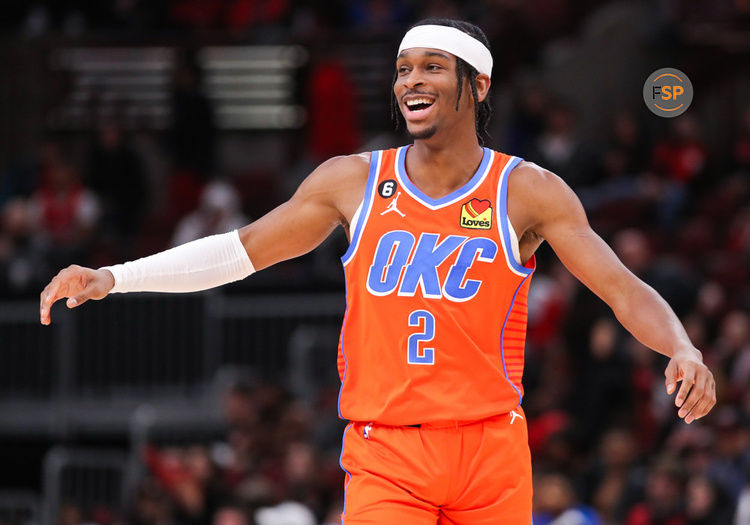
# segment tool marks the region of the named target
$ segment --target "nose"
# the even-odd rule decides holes
[[[415,67],[404,79],[404,86],[410,90],[420,86],[424,86],[424,78],[421,73]]]

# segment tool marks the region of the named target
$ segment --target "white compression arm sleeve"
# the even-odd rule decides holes
[[[138,260],[101,268],[110,271],[114,277],[114,286],[109,293],[119,293],[145,291],[158,292],[193,292],[207,289],[243,279],[255,271],[247,253],[239,237],[238,230],[226,233],[202,238]]]

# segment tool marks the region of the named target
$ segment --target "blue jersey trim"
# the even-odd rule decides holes
[[[359,216],[354,226],[354,230],[351,235],[351,240],[348,249],[341,258],[344,265],[346,265],[352,257],[357,248],[363,228],[368,218],[373,199],[374,190],[378,177],[378,168],[380,164],[381,151],[372,151],[371,156],[368,177],[363,201]]]
[[[380,161],[382,153],[379,151],[373,151],[371,155],[369,172],[362,207],[360,211],[348,249],[341,259],[344,266],[350,261],[357,249],[363,228],[368,219],[374,196],[374,190],[379,174]],[[345,277],[345,290],[346,306],[341,331],[339,345],[344,363],[344,371],[338,396],[337,406],[338,416],[344,420],[341,411],[341,398],[348,368],[348,363],[344,348],[344,338],[346,325],[348,318],[348,291]]]
[[[483,148],[483,155],[481,163],[472,177],[465,185],[451,193],[439,199],[433,199],[425,194],[415,186],[406,173],[405,164],[407,149],[412,146],[405,146],[400,148],[397,154],[396,168],[398,177],[407,190],[416,198],[426,204],[433,207],[447,204],[471,192],[478,185],[486,171],[493,153],[487,148]]]
[[[505,378],[519,396],[519,406],[522,404],[522,396],[519,390],[510,379],[508,375],[504,354],[504,334],[511,311],[515,306],[515,302],[517,295],[521,288],[531,275],[525,276],[515,291],[511,302],[511,306],[508,310],[505,320],[504,320],[500,338],[501,350],[501,356]]]
[[[501,175],[501,180],[499,210],[499,220],[501,233],[503,237],[503,244],[507,260],[512,269],[522,275],[527,276],[531,274],[533,270],[522,265],[517,262],[512,252],[507,207],[508,182],[511,170],[515,168],[523,159],[519,157],[513,157],[506,165]]]
[[[348,297],[347,280],[345,274],[345,296],[346,306],[343,319],[339,343],[339,347],[341,351],[342,357],[344,360],[344,373],[342,379],[337,401],[337,410],[339,418],[344,419],[341,412],[341,399],[348,368],[348,363],[344,349],[344,334],[348,317]]]
[[[349,476],[349,478],[345,485],[344,492],[344,503],[342,511],[341,520],[342,525],[343,525],[344,521],[345,511],[346,513],[347,493],[348,487],[353,477],[349,471],[347,471],[342,462],[344,452],[345,442],[346,433],[353,427],[353,423],[349,423],[346,427],[344,431],[342,436],[342,440],[341,451],[339,461],[340,468]]]

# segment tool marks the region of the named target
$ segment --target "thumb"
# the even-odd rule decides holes
[[[674,392],[676,388],[676,384],[678,380],[678,372],[676,364],[671,359],[665,371],[665,378],[666,391],[669,396]]]
[[[76,295],[69,297],[66,302],[66,306],[69,308],[74,308],[86,302],[89,298],[89,294],[84,292],[83,292]]]

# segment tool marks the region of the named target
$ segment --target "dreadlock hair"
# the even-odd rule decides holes
[[[490,137],[487,127],[492,114],[492,108],[488,96],[481,102],[477,102],[476,79],[479,73],[475,68],[460,58],[456,57],[457,64],[456,69],[458,85],[456,104],[455,108],[458,111],[463,89],[463,79],[468,76],[472,96],[474,101],[475,117],[475,128],[480,145],[484,145]],[[478,40],[489,49],[490,47],[488,39],[482,29],[471,23],[460,20],[445,18],[428,18],[420,21],[409,28],[425,25],[440,25],[455,28]],[[397,131],[403,121],[403,116],[399,110],[398,101],[393,90],[399,73],[395,71],[393,77],[391,91],[391,118]]]

